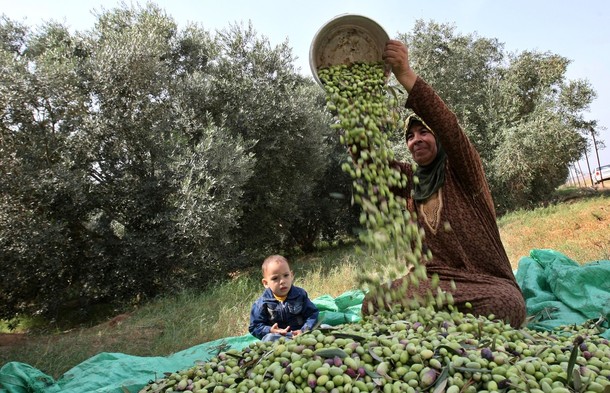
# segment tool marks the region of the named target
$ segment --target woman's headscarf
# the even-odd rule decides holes
[[[444,184],[445,176],[445,168],[446,154],[437,136],[431,128],[420,118],[414,114],[408,117],[405,132],[405,140],[407,136],[410,128],[415,123],[420,123],[430,131],[435,137],[437,148],[437,154],[433,161],[427,165],[418,165],[413,175],[418,178],[419,182],[414,184],[413,189],[413,196],[414,200],[419,201],[425,200],[433,194]]]

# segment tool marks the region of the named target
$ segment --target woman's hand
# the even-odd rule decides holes
[[[415,83],[417,76],[411,68],[409,62],[408,50],[406,46],[402,41],[396,40],[389,40],[385,46],[382,58],[395,76],[399,83],[409,92]]]

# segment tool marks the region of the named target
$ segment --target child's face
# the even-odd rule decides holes
[[[293,280],[293,275],[287,263],[283,261],[274,261],[269,264],[265,270],[262,282],[266,288],[270,288],[273,293],[278,296],[286,296],[291,288]]]

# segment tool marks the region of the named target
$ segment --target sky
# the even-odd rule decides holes
[[[583,79],[589,81],[598,96],[585,114],[586,120],[597,120],[600,128],[600,138],[607,146],[600,154],[601,165],[610,164],[610,25],[610,3],[606,0],[582,0],[577,2],[564,0],[362,0],[309,0],[305,1],[277,0],[152,0],[183,28],[189,23],[196,23],[211,32],[227,28],[232,24],[251,23],[259,35],[267,37],[273,46],[287,40],[296,58],[296,65],[304,75],[310,75],[309,52],[311,42],[320,28],[335,16],[346,13],[360,14],[373,19],[384,28],[391,38],[410,32],[418,19],[452,24],[458,34],[476,33],[479,37],[494,38],[503,43],[506,52],[520,52],[528,50],[558,54],[570,60],[566,76],[570,80]],[[94,28],[95,14],[122,5],[145,5],[147,1],[109,0],[0,0],[0,13],[33,27],[52,20],[62,22],[75,31],[82,31]],[[580,165],[584,173],[589,173],[583,159]]]

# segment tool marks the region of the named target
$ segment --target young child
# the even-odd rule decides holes
[[[290,269],[288,261],[282,255],[273,255],[266,258],[262,265],[262,283],[266,289],[262,295],[256,300],[251,309],[249,331],[254,336],[264,341],[274,341],[283,336],[291,338],[313,328],[317,320],[319,312],[317,308],[309,298],[307,292],[302,288],[293,285],[294,274]]]

